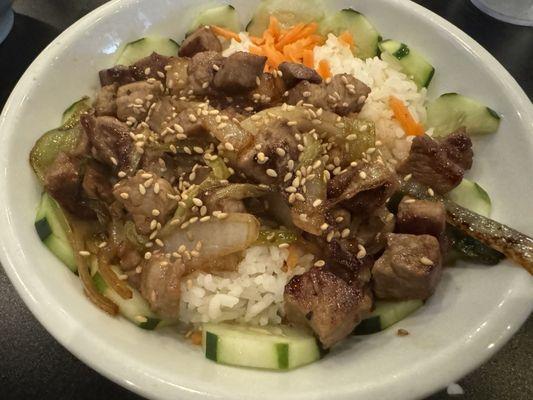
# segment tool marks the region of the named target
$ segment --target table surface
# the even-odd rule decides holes
[[[118,386],[83,364],[62,347],[35,319],[18,296],[1,267],[0,270],[0,397],[6,399],[141,399],[137,396]],[[2,107],[14,85],[29,64],[36,56],[58,33],[83,15],[104,2],[100,0],[16,0],[14,6],[16,13],[13,31],[0,46],[0,109]],[[531,72],[533,51],[533,28],[519,27],[497,21],[481,13],[466,0],[418,0],[417,2],[447,19],[474,38],[498,59],[517,80],[529,97],[533,99],[533,76]],[[504,348],[488,362],[458,382],[465,391],[464,399],[486,400],[533,399],[533,319],[531,317]],[[442,400],[451,397],[443,390],[426,400]]]

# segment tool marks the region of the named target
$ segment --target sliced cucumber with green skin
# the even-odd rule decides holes
[[[379,43],[379,48],[381,52],[381,57],[384,61],[394,63],[400,67],[402,72],[412,78],[419,88],[428,87],[433,77],[435,70],[433,66],[418,52],[405,44],[392,40],[386,40]]]
[[[228,29],[234,32],[241,32],[241,26],[238,14],[233,6],[229,5],[223,5],[216,7],[207,9],[201,12],[196,18],[190,28],[189,32],[195,31],[198,27],[203,26],[217,25]]]
[[[111,300],[119,307],[119,313],[131,322],[143,329],[149,330],[153,330],[159,327],[171,325],[171,321],[163,320],[151,311],[147,302],[136,289],[128,285],[133,294],[132,299],[124,299],[111,288],[106,283],[98,271],[96,271],[93,276],[93,281],[98,291]],[[113,265],[112,268],[116,274],[122,274],[119,268]]]
[[[270,16],[276,17],[280,23],[281,27],[285,29],[300,23],[320,22],[324,17],[324,3],[320,0],[293,1],[281,0],[262,0],[258,6],[251,20],[246,27],[247,32],[254,36],[262,36],[263,32],[267,29],[270,20]]]
[[[381,39],[380,34],[364,15],[352,9],[343,9],[325,18],[321,25],[321,31],[324,35],[328,33],[332,33],[338,35],[345,31],[350,32],[353,37],[355,45],[355,55],[359,58],[364,59],[373,57],[377,55],[379,50],[378,45]]]
[[[407,300],[405,301],[390,302],[388,301],[377,301],[374,310],[369,317],[361,321],[352,334],[359,335],[365,335],[379,332],[393,325],[411,314],[423,305],[423,300]]]
[[[466,133],[470,135],[477,135],[497,132],[500,122],[500,117],[497,112],[471,98],[455,93],[448,93],[443,95],[428,104],[427,109],[427,119],[426,126],[434,128],[434,136],[445,136],[463,126],[466,128]]]
[[[154,52],[163,56],[176,56],[178,52],[179,46],[175,41],[169,38],[155,36],[151,36],[136,40],[127,44],[126,45],[118,58],[116,64],[128,66],[143,58],[150,56]]]
[[[447,197],[461,206],[485,217],[489,217],[491,212],[491,201],[488,194],[480,185],[475,182],[464,179],[459,185],[447,194]]]
[[[79,122],[81,114],[89,109],[91,106],[89,97],[85,96],[79,100],[75,102],[65,110],[63,114],[61,123],[63,128],[71,128]]]
[[[35,227],[38,235],[41,240],[55,256],[59,258],[72,272],[77,272],[77,267],[72,249],[70,245],[69,238],[72,233],[70,226],[63,212],[60,207],[54,199],[45,192],[42,196],[38,209],[35,222]]]
[[[308,364],[317,360],[322,356],[315,337],[306,331],[284,326],[260,327],[254,327],[221,323],[222,324],[203,324],[203,338],[202,343],[206,358],[222,364],[246,367],[280,370],[287,370]]]

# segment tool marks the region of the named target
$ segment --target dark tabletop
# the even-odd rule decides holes
[[[35,319],[18,296],[2,269],[0,270],[0,399],[43,399],[47,400],[76,399],[141,399],[108,380],[80,362],[51,337]],[[104,1],[97,0],[16,0],[14,10],[28,15],[16,14],[14,28],[4,43],[0,44],[0,109],[16,82],[32,60],[61,30]],[[533,28],[519,27],[497,21],[481,13],[466,0],[421,0],[416,1],[447,19],[474,38],[498,59],[515,78],[529,96],[533,99]],[[530,318],[506,346],[488,362],[459,382],[465,392],[464,399],[483,400],[533,400],[533,318]],[[444,389],[427,400],[442,400],[450,397]]]

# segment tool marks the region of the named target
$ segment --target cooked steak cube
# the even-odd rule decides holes
[[[317,84],[322,82],[322,78],[320,76],[315,70],[304,65],[299,63],[288,62],[284,62],[279,65],[278,69],[282,72],[282,78],[285,83],[288,87],[292,87],[301,81],[308,81],[311,83],[315,83]]]
[[[163,93],[163,89],[160,82],[150,83],[146,81],[141,81],[124,85],[118,88],[116,101],[117,105],[117,116],[120,120],[125,121],[130,117],[140,122],[146,118],[149,108]]]
[[[392,234],[387,234],[387,246],[385,252],[375,263],[372,270],[372,274],[375,295],[381,299],[399,300],[416,299],[424,300],[431,296],[441,276],[441,257],[439,241],[435,237],[428,235]]]
[[[426,200],[416,200],[405,196],[399,204],[398,207],[397,220],[395,229],[399,233],[405,233],[419,235],[428,234],[440,239],[444,232],[446,225],[446,214],[444,206],[442,202],[437,202]]]
[[[473,154],[471,140],[465,135],[459,132],[449,138],[439,142],[426,135],[415,137],[412,143],[410,153],[406,161],[398,168],[398,172],[405,175],[411,174],[415,180],[430,187],[436,191],[442,194],[446,193],[458,185],[463,179],[465,168],[471,166]]]
[[[219,52],[211,51],[206,51],[195,54],[192,58],[187,70],[188,78],[187,89],[188,87],[188,94],[193,94],[199,96],[203,96],[213,91],[211,87],[216,72],[215,69],[220,69],[224,61],[224,59]]]
[[[164,82],[165,80],[165,66],[169,64],[170,57],[164,56],[154,52],[149,56],[145,57],[135,62],[131,67],[135,72],[136,79],[140,81],[151,78]]]
[[[287,102],[288,104],[295,105],[303,103],[311,104],[317,108],[322,108],[328,110],[330,110],[328,102],[328,92],[325,83],[319,84],[310,83],[309,81],[301,81],[288,92]]]
[[[107,203],[111,203],[114,199],[112,195],[112,188],[106,168],[101,164],[94,161],[90,161],[86,165],[82,183],[82,187],[87,197],[93,199],[102,200]]]
[[[178,58],[172,57],[169,61],[168,65],[170,66],[166,72],[166,85],[169,90],[171,94],[181,96],[186,88],[188,79],[188,67],[191,61],[189,58],[181,57]]]
[[[116,116],[117,110],[117,105],[116,100],[117,94],[118,84],[114,83],[109,85],[104,86],[98,91],[96,99],[94,104],[95,112],[97,116],[101,116],[105,115],[112,116]]]
[[[222,52],[222,45],[217,37],[210,28],[205,27],[201,27],[186,37],[183,41],[177,54],[182,57],[191,57],[198,53],[207,51]]]
[[[128,83],[136,82],[136,74],[134,70],[127,66],[118,65],[111,68],[102,70],[99,73],[99,75],[101,86],[105,86],[110,85],[116,83],[119,85],[124,85]]]
[[[275,104],[279,104],[286,89],[283,81],[279,76],[268,73],[262,73],[259,77],[259,85],[250,91],[248,97],[250,102],[254,103],[255,109],[265,108]]]
[[[225,59],[223,64],[215,75],[214,82],[215,87],[227,93],[241,93],[252,89],[258,86],[257,81],[262,74],[266,61],[266,57],[260,56],[245,52],[236,52]]]

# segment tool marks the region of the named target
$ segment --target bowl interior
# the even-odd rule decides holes
[[[290,373],[277,373],[220,366],[204,359],[199,349],[189,345],[172,332],[146,332],[119,318],[113,319],[97,309],[83,296],[78,280],[41,245],[33,227],[35,212],[41,190],[28,164],[28,154],[35,140],[45,131],[58,125],[61,113],[68,105],[85,94],[92,94],[98,86],[97,71],[113,64],[115,53],[124,43],[154,33],[181,40],[195,11],[212,2],[179,0],[116,1],[107,4],[82,20],[52,43],[32,65],[17,86],[0,119],[0,183],[4,189],[0,195],[2,261],[10,277],[35,315],[58,340],[85,362],[119,383],[150,397],[193,399],[206,395],[237,399],[258,398],[312,399],[333,396],[340,399],[395,399],[419,397],[446,385],[470,370],[495,351],[525,319],[533,305],[533,280],[524,271],[504,263],[494,267],[460,266],[446,270],[437,292],[421,310],[394,328],[372,336],[349,339],[319,362]],[[475,167],[468,175],[486,188],[493,199],[493,217],[529,234],[533,234],[533,228],[528,222],[533,185],[527,183],[533,157],[533,120],[531,105],[516,84],[497,62],[469,38],[433,14],[412,3],[398,0],[361,0],[357,1],[329,1],[327,5],[333,9],[353,7],[367,15],[385,38],[399,39],[422,51],[436,68],[436,75],[429,92],[431,98],[445,92],[459,92],[479,99],[503,115],[500,132],[475,139]],[[247,22],[256,1],[233,0],[243,22]],[[398,327],[408,329],[410,336],[399,338],[395,333]]]

